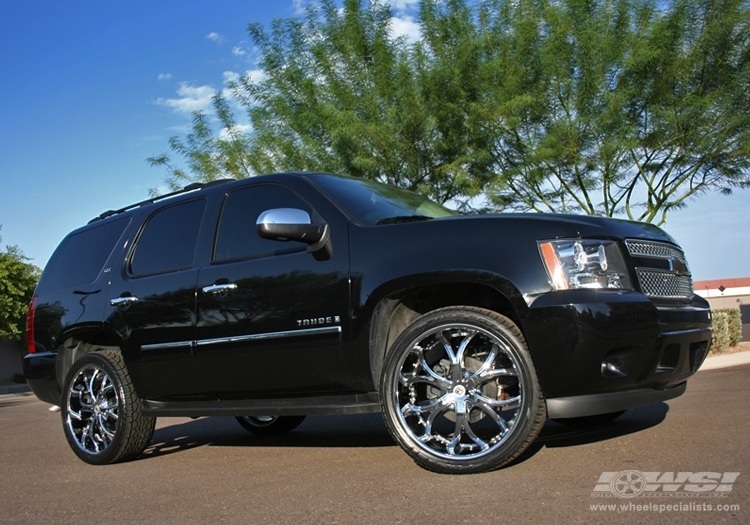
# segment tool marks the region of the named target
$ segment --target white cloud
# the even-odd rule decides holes
[[[232,54],[236,55],[237,56],[242,56],[246,54],[246,51],[244,50],[239,46],[234,46],[232,49]]]
[[[172,74],[168,73],[164,74],[160,74],[158,75],[158,79],[159,81],[163,81],[168,80],[172,78]]]
[[[251,130],[252,126],[248,124],[237,124],[230,129],[226,128],[222,129],[219,134],[219,138],[223,140],[228,140],[232,138],[232,135],[245,134]]]
[[[183,82],[179,86],[177,92],[178,98],[172,98],[168,99],[160,98],[156,100],[157,104],[172,108],[175,112],[184,113],[191,113],[195,111],[205,111],[211,109],[211,99],[216,93],[213,87],[209,86],[193,86]]]
[[[295,15],[300,15],[304,14],[304,10],[307,4],[306,0],[293,0],[293,7]]]
[[[207,33],[206,38],[217,43],[221,43],[225,40],[224,39],[220,34],[215,32],[212,32],[208,34]]]
[[[406,16],[402,17],[395,17],[391,18],[391,22],[390,33],[393,38],[405,37],[408,42],[415,42],[421,38],[420,26],[411,16]]]
[[[236,72],[232,71],[224,71],[223,74],[224,83],[227,84],[231,82],[236,82],[240,80],[240,74]]]
[[[259,69],[249,70],[245,72],[245,76],[250,79],[251,82],[256,83],[263,81],[266,77],[265,72]]]
[[[223,76],[224,84],[227,85],[231,83],[239,83],[243,77],[249,78],[250,82],[256,83],[261,81],[265,79],[265,72],[259,68],[254,70],[248,70],[242,75],[234,71],[224,71]]]
[[[418,5],[420,0],[391,0],[389,3],[395,10],[404,11],[408,10]]]

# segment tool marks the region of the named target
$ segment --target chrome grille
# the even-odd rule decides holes
[[[689,272],[684,254],[679,248],[668,244],[656,242],[627,240],[625,244],[631,256],[644,259],[643,263],[635,268],[641,291],[646,297],[664,299],[686,299],[693,296],[693,285],[692,278]],[[647,263],[649,259],[663,261],[667,261],[656,268]],[[669,269],[664,269],[665,265]]]
[[[675,299],[688,298],[693,295],[693,285],[691,275],[677,275],[672,272],[648,269],[638,267],[636,270],[642,293],[649,297]]]
[[[626,241],[626,245],[631,256],[640,257],[645,257],[665,259],[675,258],[685,262],[685,257],[683,252],[677,248],[673,246],[661,243],[638,241]]]

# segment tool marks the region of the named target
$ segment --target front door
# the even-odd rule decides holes
[[[317,214],[308,203],[288,188],[279,184],[255,183],[235,189],[226,196],[210,264],[200,270],[197,294],[197,332],[195,352],[210,393],[216,397],[292,395],[296,392],[334,392],[344,390],[349,367],[345,341],[348,335],[349,287],[347,235],[345,231],[332,232],[333,255],[326,260],[318,260],[306,251],[307,245],[293,241],[282,242],[264,239],[256,234],[256,219],[262,212],[277,208],[303,209],[313,218]]]

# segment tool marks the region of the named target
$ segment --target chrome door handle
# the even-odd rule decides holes
[[[116,298],[110,300],[110,304],[113,306],[118,306],[129,305],[138,302],[138,297],[132,296],[124,296]]]
[[[237,285],[233,283],[227,284],[217,284],[204,287],[202,291],[207,294],[219,294],[228,292],[237,289]]]

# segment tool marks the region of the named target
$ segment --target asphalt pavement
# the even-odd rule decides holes
[[[309,417],[298,429],[282,437],[261,438],[250,435],[232,418],[160,418],[152,443],[138,461],[102,467],[86,465],[73,456],[62,433],[60,414],[30,395],[2,396],[0,409],[0,524],[64,523],[197,523],[453,524],[594,523],[750,523],[750,455],[746,452],[750,427],[750,351],[719,368],[704,369],[690,379],[686,393],[678,399],[630,411],[607,426],[576,430],[549,421],[528,453],[513,465],[489,474],[462,476],[438,475],[419,468],[395,445],[379,415]]]

